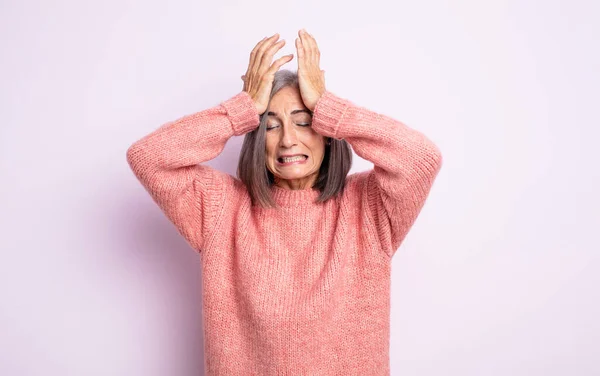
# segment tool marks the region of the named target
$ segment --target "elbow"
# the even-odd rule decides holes
[[[127,149],[126,154],[126,160],[132,170],[136,171],[136,167],[140,162],[142,158],[142,150],[138,145],[137,143],[134,143]]]
[[[424,168],[426,174],[435,177],[441,169],[443,162],[443,157],[442,153],[440,149],[437,145],[430,141],[427,151],[424,156],[422,165]]]
[[[126,160],[130,165],[135,158],[136,153],[135,144],[133,144],[127,149],[126,154]]]

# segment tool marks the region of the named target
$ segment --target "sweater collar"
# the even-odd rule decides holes
[[[294,190],[280,187],[273,184],[270,187],[272,196],[276,203],[280,206],[285,207],[305,205],[318,205],[314,202],[320,194],[320,190],[313,188]]]

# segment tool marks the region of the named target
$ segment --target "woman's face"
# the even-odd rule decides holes
[[[312,116],[304,104],[297,88],[288,86],[278,91],[272,98],[268,112],[266,139],[267,169],[275,176],[275,185],[290,189],[307,189],[312,187],[317,179],[319,170],[324,157],[326,138],[312,130]],[[280,158],[284,155],[298,155],[302,156],[301,160],[285,161]]]

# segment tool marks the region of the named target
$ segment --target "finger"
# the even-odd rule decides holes
[[[305,29],[302,29],[299,31],[299,35],[301,39],[305,52],[307,59],[313,59],[314,52],[313,50],[314,48],[309,36]]]
[[[302,70],[303,69],[304,69],[305,56],[305,52],[303,46],[302,47],[302,42],[300,38],[296,38],[295,42],[297,51],[298,59],[298,68]]]
[[[305,34],[304,29],[300,29],[298,33],[299,38],[304,50],[305,54],[305,56],[308,56],[310,53],[310,46],[308,45],[307,38]]]
[[[251,61],[248,68],[247,74],[252,73],[256,73],[260,64],[262,58],[262,54],[261,52],[265,47],[277,34],[270,37],[263,38],[255,47],[251,53]]]
[[[273,57],[277,51],[281,49],[285,43],[285,40],[281,40],[274,44],[267,50],[263,56],[262,62],[261,63],[261,67],[259,68],[259,72],[263,72],[268,70],[270,66],[273,59]]]
[[[304,29],[302,29],[302,36],[304,37],[303,42],[305,44],[306,48],[309,52],[308,53],[309,57],[308,58],[312,61],[316,62],[318,65],[320,58],[320,54],[315,38],[309,33]]]
[[[272,65],[267,73],[267,74],[272,75],[274,75],[279,69],[282,65],[288,62],[293,58],[293,54],[291,54],[282,57],[276,60]]]
[[[267,38],[268,37],[264,37],[262,40],[257,43],[253,49],[250,54],[248,69],[246,73],[247,73],[252,70],[255,64],[258,51],[261,46]]]
[[[279,38],[279,34],[277,33],[267,39],[261,46],[258,51],[255,63],[255,71],[259,71],[260,70],[263,63],[264,56],[267,50],[270,49],[277,40]]]
[[[308,33],[307,34],[313,47],[313,49],[314,57],[317,63],[319,63],[320,57],[320,51],[317,44],[316,40],[312,34]]]

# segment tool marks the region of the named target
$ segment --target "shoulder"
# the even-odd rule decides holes
[[[242,195],[247,192],[244,184],[238,179],[228,173],[219,170],[205,164],[199,164],[194,167],[195,181],[197,185],[197,190],[208,196],[215,196],[211,198],[221,198],[230,199]]]
[[[361,171],[350,174],[346,177],[346,187],[355,190],[360,190],[363,186],[367,184],[372,177],[374,171],[372,168],[371,170]]]
[[[359,200],[362,195],[366,190],[366,186],[372,174],[373,170],[369,170],[367,171],[361,171],[350,174],[346,176],[343,198],[345,200],[354,201]]]

